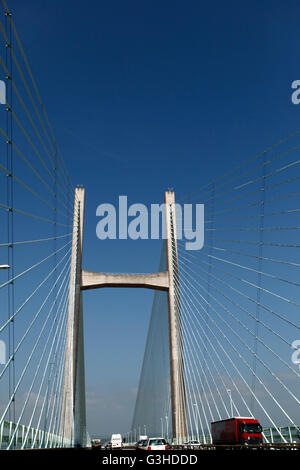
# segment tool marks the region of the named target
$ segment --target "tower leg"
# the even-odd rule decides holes
[[[168,297],[169,319],[169,344],[170,352],[171,396],[172,424],[173,440],[177,443],[182,443],[187,437],[186,412],[186,405],[184,375],[183,354],[181,324],[180,297],[179,289],[178,268],[178,254],[177,247],[175,197],[173,191],[165,192],[165,206],[166,230],[167,236],[166,240],[167,268],[169,275],[169,290]]]
[[[84,197],[85,193],[83,188],[76,188],[75,193],[72,246],[70,276],[69,301],[67,329],[66,349],[63,394],[63,400],[61,432],[64,437],[64,441],[66,445],[74,446],[86,446],[87,442],[86,423],[85,386],[84,359],[83,322],[82,305],[81,283],[82,261],[83,220],[84,216]]]

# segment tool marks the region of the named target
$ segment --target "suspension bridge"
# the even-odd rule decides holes
[[[2,0],[0,20],[0,66],[2,73],[0,92],[0,355],[0,450],[89,446],[90,442],[86,420],[84,353],[84,316],[83,291],[99,288],[117,287],[154,289],[154,300],[132,424],[127,434],[127,442],[135,442],[139,435],[162,436],[178,445],[194,440],[204,444],[212,443],[211,422],[235,416],[256,417],[262,425],[264,442],[300,442],[299,370],[300,246],[299,240],[300,220],[300,130],[248,159],[241,157],[241,164],[177,200],[173,191],[166,191],[163,214],[166,232],[157,272],[137,274],[102,273],[89,271],[87,266],[82,266],[85,188],[74,186],[56,140],[26,55],[6,2]],[[178,235],[178,204],[205,204],[204,245],[201,250],[188,250]]]

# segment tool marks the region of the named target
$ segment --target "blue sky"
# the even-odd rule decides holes
[[[173,187],[179,199],[299,128],[300,107],[291,103],[291,82],[299,78],[299,20],[300,6],[297,1],[230,1],[226,2],[180,1],[100,1],[54,0],[50,2],[11,0],[9,4],[19,33],[73,183],[85,185],[86,191],[84,266],[88,270],[116,272],[144,272],[157,270],[161,245],[160,241],[114,241],[100,242],[96,237],[96,207],[103,202],[117,203],[119,195],[128,195],[128,203],[161,203],[166,188]],[[86,357],[86,374],[89,429],[92,434],[129,431],[153,297],[150,291],[105,290],[84,293]]]

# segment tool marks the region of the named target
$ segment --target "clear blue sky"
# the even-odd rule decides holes
[[[295,0],[214,1],[142,1],[54,0],[47,2],[36,0],[10,0],[9,5],[67,166],[74,184],[82,183],[86,189],[86,204],[84,266],[91,271],[144,272],[157,270],[159,260],[161,242],[149,241],[116,241],[100,242],[96,237],[96,207],[103,202],[117,203],[118,195],[128,195],[129,203],[140,202],[146,204],[162,202],[164,190],[173,187],[178,198],[196,189],[300,127],[300,107],[291,103],[291,82],[300,78],[299,26],[300,4]],[[86,375],[89,431],[93,434],[128,431],[130,426],[153,296],[150,291],[105,290],[84,294],[86,357]]]

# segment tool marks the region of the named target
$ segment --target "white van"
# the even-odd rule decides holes
[[[122,442],[122,438],[121,434],[112,434],[110,443],[111,449],[113,449],[122,448],[123,444]]]

